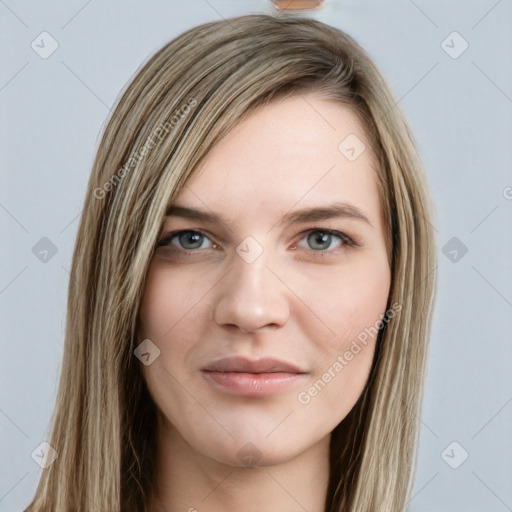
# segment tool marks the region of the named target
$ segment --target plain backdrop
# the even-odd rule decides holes
[[[438,236],[438,285],[427,378],[422,413],[417,478],[409,508],[410,512],[512,512],[512,80],[512,1],[395,1],[327,0],[327,8],[310,15],[347,31],[367,50],[389,83],[414,132],[436,208],[435,226]],[[268,0],[114,1],[0,1],[0,65],[1,153],[0,223],[2,231],[2,265],[0,269],[0,465],[0,512],[22,511],[32,496],[42,470],[30,456],[47,437],[62,357],[66,296],[71,256],[86,186],[100,132],[120,92],[143,62],[164,44],[191,26],[236,15],[272,11]]]

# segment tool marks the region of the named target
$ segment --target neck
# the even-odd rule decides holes
[[[151,499],[149,511],[154,512],[238,512],[242,510],[248,510],[271,512],[304,512],[324,512],[329,476],[329,435],[296,457],[272,465],[251,467],[240,467],[222,463],[199,453],[189,445],[173,427],[164,427],[159,420],[158,435],[158,449],[155,471],[155,494]]]

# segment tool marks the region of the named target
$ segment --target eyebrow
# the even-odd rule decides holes
[[[275,225],[287,225],[324,220],[335,218],[348,218],[362,221],[368,224],[369,226],[374,227],[365,214],[360,209],[353,205],[346,203],[340,202],[323,206],[306,208],[286,213],[280,221]],[[220,216],[212,212],[178,205],[172,205],[167,209],[166,216],[172,216],[201,221],[214,224],[215,223],[227,225],[230,224]]]
[[[279,223],[280,224],[291,224],[312,221],[326,220],[332,218],[349,218],[363,221],[372,227],[374,227],[366,215],[358,208],[354,205],[341,202],[319,207],[306,208],[287,213]]]

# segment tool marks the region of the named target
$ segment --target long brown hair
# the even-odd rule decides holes
[[[241,118],[276,98],[313,91],[352,107],[364,124],[379,165],[377,176],[387,229],[392,279],[389,304],[401,304],[400,311],[381,328],[371,375],[362,396],[351,412],[332,433],[330,482],[325,512],[357,511],[366,512],[401,510],[406,502],[412,480],[425,364],[435,286],[435,242],[431,222],[431,203],[411,134],[386,84],[364,51],[344,32],[312,19],[251,15],[211,23],[191,29],[164,46],[137,73],[120,98],[104,130],[90,178],[77,237],[70,276],[64,353],[57,399],[48,441],[59,454],[53,464],[43,471],[39,485],[27,512],[112,511],[116,510],[145,511],[153,482],[155,406],[149,395],[134,350],[137,343],[137,318],[147,271],[166,211],[195,167]]]

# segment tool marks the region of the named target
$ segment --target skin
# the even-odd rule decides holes
[[[274,102],[247,117],[224,138],[189,179],[174,204],[219,215],[223,222],[167,216],[148,274],[140,312],[140,340],[149,339],[160,349],[160,355],[150,364],[142,367],[148,388],[159,410],[156,490],[151,510],[180,511],[323,511],[329,475],[328,461],[330,434],[354,406],[368,378],[377,338],[370,338],[339,372],[332,368],[360,333],[377,322],[385,312],[391,277],[386,248],[386,233],[370,144],[356,115],[346,106],[311,93]],[[294,388],[266,396],[235,396],[207,381],[200,370],[212,360],[233,355],[254,359],[273,357],[295,364],[305,372]],[[306,217],[285,223],[284,217],[301,210],[342,202],[355,206],[369,221],[350,216]],[[350,134],[355,134],[367,148],[352,162],[337,147]],[[182,230],[196,230],[205,234],[205,238],[181,237],[167,235]],[[322,236],[321,230],[337,230],[350,238]],[[320,378],[325,381],[320,390],[308,392]],[[250,463],[239,452],[253,456]]]

